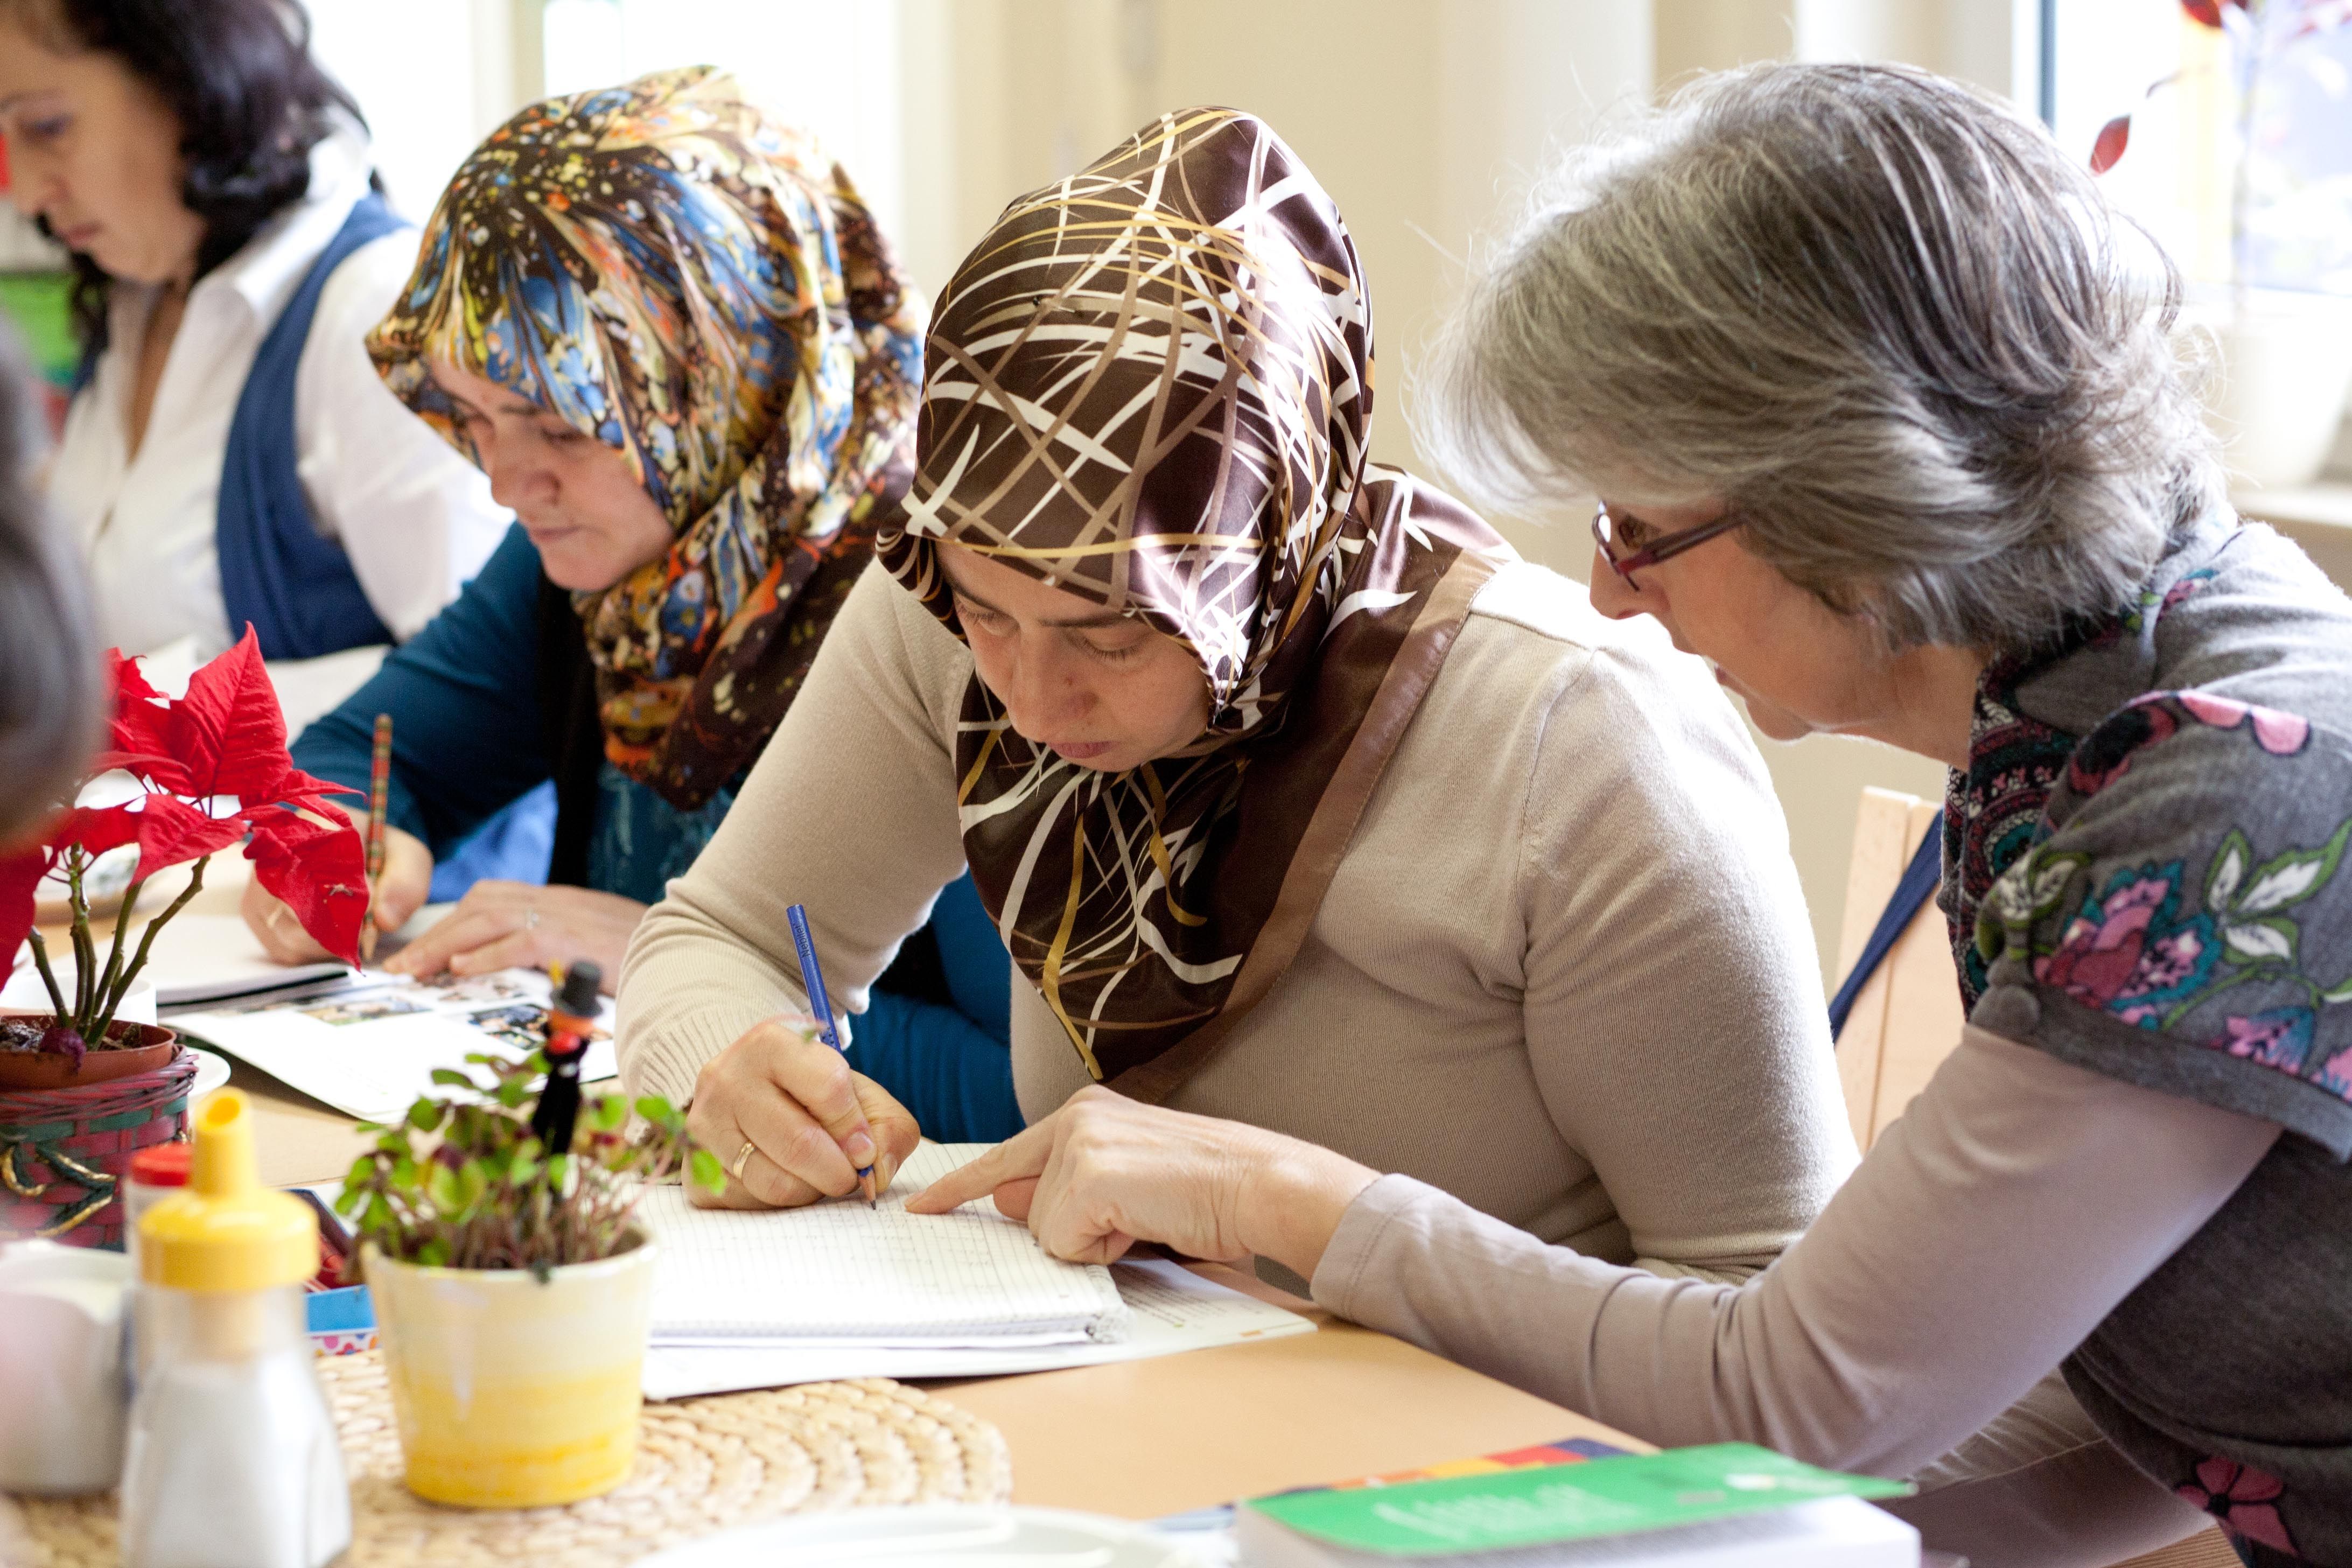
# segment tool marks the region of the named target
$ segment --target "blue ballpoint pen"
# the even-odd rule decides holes
[[[788,907],[787,914],[811,1010],[818,1022],[819,1036],[824,1044],[845,1055],[834,1017],[804,907],[797,902]],[[858,1170],[862,1192],[873,1208],[877,1201],[871,1164]]]

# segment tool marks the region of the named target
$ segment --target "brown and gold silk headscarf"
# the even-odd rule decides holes
[[[749,105],[728,75],[695,66],[529,106],[491,134],[459,168],[425,229],[415,275],[368,344],[388,386],[468,458],[476,455],[428,368],[443,359],[517,393],[623,455],[675,531],[672,549],[605,590],[572,595],[596,671],[607,759],[683,810],[699,806],[750,763],[775,729],[909,476],[923,309],[897,258],[846,176],[812,138]]]
[[[964,847],[977,885],[1016,962],[1039,988],[1094,1079],[1157,1100],[1199,1065],[1296,954],[1360,815],[1483,582],[1509,547],[1461,505],[1398,472],[1367,468],[1372,359],[1369,297],[1352,243],[1330,199],[1285,142],[1253,116],[1209,107],[1164,117],[1079,174],[1014,202],[950,280],[928,339],[916,477],[902,527],[885,527],[878,551],[896,578],[961,637],[935,549],[948,541],[1150,624],[1196,654],[1212,694],[1210,727],[1191,752],[1108,776],[1024,740],[977,677],[965,694],[957,759]]]

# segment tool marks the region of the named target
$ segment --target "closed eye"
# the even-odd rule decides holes
[[[1089,635],[1077,637],[1081,646],[1093,657],[1108,663],[1119,663],[1134,658],[1142,653],[1150,635],[1147,631],[1126,641],[1107,646]]]
[[[1013,618],[1001,612],[979,605],[966,598],[960,593],[954,593],[953,601],[960,621],[969,629],[975,628],[992,635],[1008,635],[1013,628]]]

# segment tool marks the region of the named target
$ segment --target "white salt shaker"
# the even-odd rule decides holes
[[[118,1254],[29,1240],[0,1248],[0,1492],[63,1495],[100,1492],[116,1485],[121,1474],[126,1388],[121,1360],[123,1306],[130,1285],[130,1265]]]
[[[314,1373],[300,1286],[319,1267],[316,1220],[299,1200],[259,1186],[248,1102],[238,1091],[223,1089],[196,1110],[190,1184],[150,1210],[141,1222],[142,1375],[131,1407],[120,1534],[125,1568],[319,1568],[347,1549],[352,1537],[349,1497],[339,1436]]]

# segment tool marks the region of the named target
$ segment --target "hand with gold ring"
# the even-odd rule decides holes
[[[855,1193],[859,1166],[872,1164],[878,1188],[886,1188],[922,1137],[914,1117],[877,1083],[851,1071],[842,1055],[816,1038],[809,1019],[775,1018],[756,1026],[703,1066],[688,1110],[688,1127],[697,1142],[709,1150],[735,1150],[724,1192],[715,1194],[688,1184],[688,1197],[698,1205],[745,1209],[792,1207]]]
[[[517,966],[545,967],[585,959],[594,961],[604,972],[604,989],[609,994],[616,984],[629,938],[645,913],[646,906],[621,896],[579,888],[488,880],[478,882],[445,917],[383,964],[388,972],[425,977],[445,970],[462,976]]]

